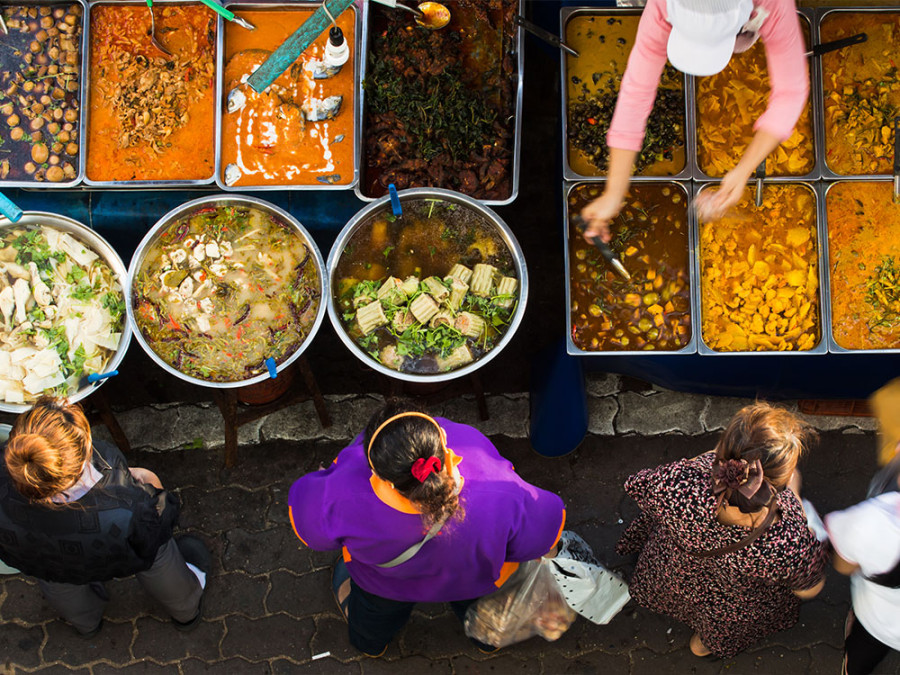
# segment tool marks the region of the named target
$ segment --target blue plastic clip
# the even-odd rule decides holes
[[[270,357],[265,360],[265,361],[269,374],[270,378],[274,379],[277,378],[277,369],[275,359]]]
[[[119,370],[114,370],[104,373],[90,373],[87,377],[88,383],[94,383],[104,379],[119,375]]]
[[[397,191],[395,186],[392,182],[388,187],[392,209],[394,216],[398,217],[402,215],[402,208]]]
[[[0,214],[1,214],[12,222],[18,222],[21,218],[24,212],[18,206],[4,195],[0,193]]]

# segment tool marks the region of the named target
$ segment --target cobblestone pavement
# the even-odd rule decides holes
[[[178,633],[133,579],[112,582],[105,626],[95,640],[84,641],[52,613],[32,581],[17,575],[0,578],[0,673],[227,673],[633,673],[838,673],[843,622],[848,606],[848,583],[832,573],[823,595],[803,606],[799,624],[729,661],[696,660],[685,647],[690,634],[687,627],[629,604],[608,626],[595,626],[581,619],[555,644],[537,638],[487,657],[470,646],[453,614],[443,605],[422,605],[382,659],[363,658],[351,648],[329,589],[330,566],[336,553],[306,551],[291,532],[285,501],[292,480],[332,458],[360,428],[381,399],[370,396],[328,398],[334,426],[321,430],[311,408],[301,404],[242,430],[240,464],[230,471],[221,467],[221,421],[211,405],[145,407],[121,412],[120,419],[136,448],[130,463],[154,469],[183,499],[182,529],[199,534],[212,546],[214,562],[201,625],[192,633]],[[563,495],[567,503],[568,527],[582,534],[609,565],[622,565],[611,547],[636,510],[620,488],[625,477],[636,470],[710,449],[724,423],[746,400],[686,395],[645,387],[618,376],[601,376],[589,381],[591,419],[589,436],[576,452],[554,461],[534,454],[528,443],[528,395],[491,396],[488,401],[491,420],[479,422],[473,400],[456,399],[433,411],[483,429],[526,479]],[[822,439],[804,463],[805,492],[825,512],[858,501],[874,468],[874,424],[870,418],[812,417]],[[900,673],[895,654],[882,672]]]

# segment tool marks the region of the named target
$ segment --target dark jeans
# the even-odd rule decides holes
[[[868,632],[858,619],[854,615],[851,629],[845,640],[845,672],[849,675],[867,675],[874,672],[877,666],[892,649],[878,640]]]
[[[349,638],[352,645],[364,653],[373,656],[378,656],[383,652],[396,634],[407,622],[416,603],[391,600],[365,591],[358,586],[352,580],[348,608]],[[468,608],[477,598],[468,600],[450,602],[450,607],[462,623]],[[477,647],[486,651],[493,651],[494,647],[472,640]]]

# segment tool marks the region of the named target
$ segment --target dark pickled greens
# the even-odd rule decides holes
[[[266,360],[272,357],[277,365],[291,356],[306,340],[317,316],[321,295],[317,265],[307,244],[297,230],[258,208],[231,205],[204,207],[169,224],[147,250],[134,281],[133,299],[135,320],[144,339],[161,359],[183,374],[212,382],[235,382],[249,379],[266,371]]]

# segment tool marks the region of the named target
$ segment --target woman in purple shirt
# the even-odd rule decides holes
[[[525,483],[485,436],[472,427],[426,415],[403,403],[391,402],[373,416],[364,432],[342,451],[330,467],[301,477],[291,488],[289,498],[290,517],[295,532],[304,544],[316,550],[341,549],[343,554],[334,567],[333,583],[336,599],[349,624],[350,643],[368,655],[379,656],[408,619],[416,602],[449,602],[460,619],[471,602],[499,588],[521,562],[541,557],[555,548],[566,517],[561,497]]]

